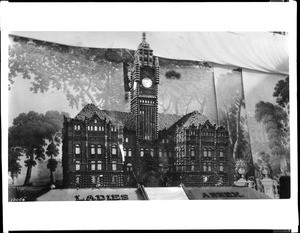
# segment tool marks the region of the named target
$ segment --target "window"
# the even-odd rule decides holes
[[[77,125],[74,125],[74,130],[77,130]]]
[[[79,171],[80,169],[80,161],[76,161],[76,163],[75,167],[76,171]]]
[[[80,130],[80,125],[74,125],[74,130]]]
[[[91,161],[91,170],[94,171],[95,169],[95,161]]]
[[[212,149],[210,148],[208,148],[208,157],[211,157],[212,153]]]
[[[94,131],[98,131],[98,126],[94,126]]]
[[[96,176],[91,176],[91,182],[92,184],[96,184]]]
[[[104,131],[104,127],[103,126],[99,126],[99,131]]]
[[[91,154],[94,155],[95,153],[95,145],[91,145]]]
[[[91,129],[89,125],[88,127],[88,131],[92,130]]]
[[[194,164],[191,164],[191,171],[194,171],[195,169],[195,168]]]
[[[206,157],[207,157],[207,148],[204,148],[203,152],[203,156]]]
[[[116,155],[117,153],[117,148],[114,144],[114,146],[112,146],[112,155]]]
[[[102,154],[102,146],[101,145],[97,145],[97,153],[98,155]]]
[[[154,149],[151,149],[150,152],[150,156],[153,157],[154,157]]]
[[[220,164],[219,171],[222,172],[224,171],[224,165],[222,164]]]
[[[104,175],[101,175],[96,177],[96,182],[99,184],[101,180],[101,177]]]
[[[125,142],[129,142],[129,141],[128,137],[125,137]]]
[[[127,165],[127,171],[132,171],[132,165],[133,164],[129,163]]]
[[[211,164],[208,164],[208,171],[211,171]]]
[[[126,156],[127,156],[127,152],[128,153],[126,148],[123,148],[124,154]]]
[[[117,183],[118,178],[117,180],[118,177],[115,175],[113,175],[112,178],[112,183]]]
[[[98,161],[97,166],[97,170],[102,170],[102,162],[100,161]]]
[[[144,155],[144,149],[142,147],[140,150],[140,156],[143,157]]]
[[[115,171],[117,170],[117,165],[115,161],[113,161],[112,164],[112,170]]]
[[[191,157],[195,156],[195,151],[194,147],[192,147],[190,152],[190,156],[193,156]]]
[[[169,139],[166,139],[166,143],[169,143]]]
[[[81,153],[80,150],[80,146],[81,145],[77,144],[75,146],[75,154],[77,154],[77,155]]]
[[[219,154],[220,152],[220,157],[224,157],[224,149],[222,148],[220,148]]]
[[[76,184],[80,184],[80,175],[76,175],[75,182]]]
[[[159,171],[163,171],[163,164],[160,163],[159,166]]]
[[[98,123],[97,119],[94,119],[94,123]]]
[[[207,172],[205,171],[207,171],[207,167],[205,162],[203,165],[203,171]]]
[[[131,149],[128,149],[128,156],[131,157],[132,155],[132,153]]]

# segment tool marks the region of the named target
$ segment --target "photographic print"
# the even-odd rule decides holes
[[[150,31],[124,32],[15,32],[9,33],[9,93],[8,166],[8,202],[50,201],[111,201],[156,200],[279,199],[290,198],[290,181],[289,66],[289,57],[285,43],[289,35],[284,32],[155,32]],[[229,41],[247,55],[236,60],[235,55],[229,52]],[[255,59],[262,50],[261,59],[269,59],[270,66],[263,66]]]

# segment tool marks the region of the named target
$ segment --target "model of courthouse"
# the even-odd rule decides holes
[[[196,111],[183,116],[158,113],[159,63],[143,34],[143,39],[135,53],[133,68],[130,72],[130,112],[125,112],[101,110],[93,104],[86,105],[75,118],[65,118],[63,129],[63,183],[65,188],[106,187],[135,187],[138,183],[149,187],[170,186],[176,186],[182,184],[195,187],[210,186],[232,186],[232,154],[229,150],[228,131],[222,126],[217,126],[211,123],[208,118]]]

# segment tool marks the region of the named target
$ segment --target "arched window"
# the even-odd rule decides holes
[[[102,170],[102,162],[100,161],[98,161],[97,166],[97,170]]]
[[[81,176],[80,175],[76,175],[75,183],[78,184],[80,184],[80,180]]]
[[[210,148],[208,148],[208,157],[211,157],[212,155],[212,149]]]
[[[94,126],[94,131],[98,131],[98,126]]]
[[[77,155],[81,153],[80,145],[78,144],[76,144],[75,147],[75,154]]]
[[[224,157],[224,149],[222,148],[221,147],[219,153],[220,157]]]
[[[128,156],[131,157],[132,155],[132,151],[129,147],[128,152]]]
[[[97,119],[94,119],[94,123],[98,123]]]
[[[144,155],[144,149],[142,147],[140,150],[140,156],[143,157]]]
[[[92,155],[96,154],[95,145],[91,145],[91,155]]]
[[[203,156],[206,157],[207,157],[207,150],[206,146],[203,150]]]
[[[129,163],[127,165],[127,171],[132,171],[132,165],[133,164]]]
[[[94,171],[96,167],[95,162],[96,161],[91,161],[91,170]]]
[[[219,169],[220,172],[223,172],[224,170],[224,165],[222,164],[220,164]]]
[[[92,130],[91,129],[89,125],[88,127],[88,131]]]
[[[205,171],[207,171],[207,167],[205,162],[203,165],[203,171],[207,172]]]
[[[208,171],[211,171],[212,167],[211,169],[211,164],[209,162],[208,167]]]
[[[112,155],[116,155],[117,153],[117,148],[114,144],[112,147]]]
[[[97,153],[98,155],[102,154],[102,146],[101,145],[97,145]]]

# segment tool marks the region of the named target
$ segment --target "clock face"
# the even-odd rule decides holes
[[[146,77],[147,78],[143,78],[142,81],[142,85],[146,88],[148,88],[152,86],[152,80],[150,78]]]

